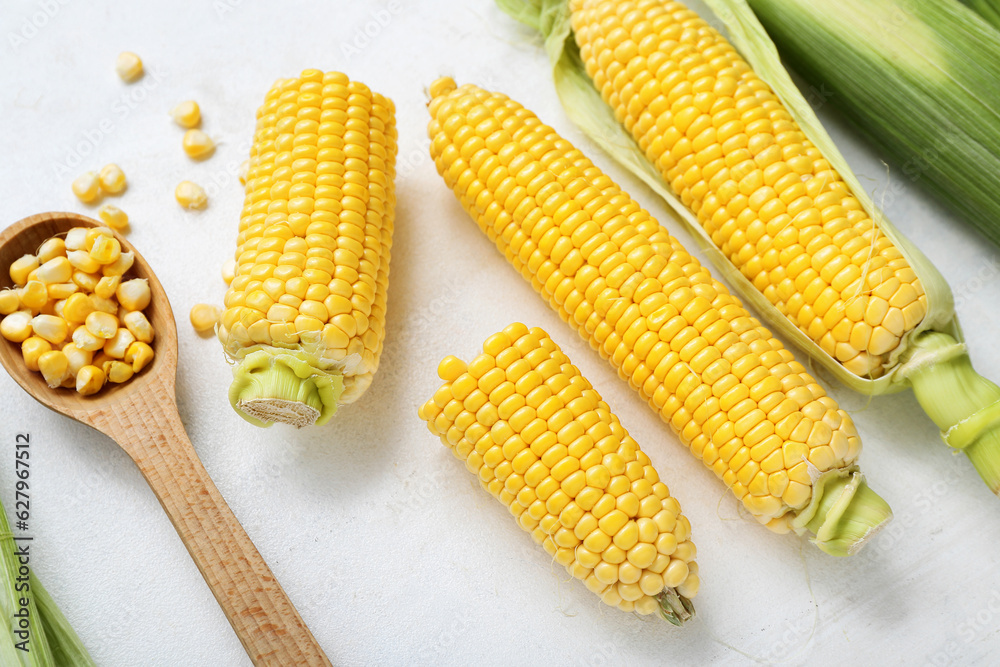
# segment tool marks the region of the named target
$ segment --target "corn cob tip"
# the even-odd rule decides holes
[[[672,624],[679,627],[695,616],[695,610],[693,604],[687,597],[678,594],[674,588],[665,588],[656,598],[658,603],[661,616],[663,618]]]
[[[801,526],[796,530],[812,532],[815,536],[809,539],[823,552],[836,556],[853,556],[893,518],[889,504],[869,487],[863,475],[855,470],[846,474],[842,471],[835,470],[823,475],[814,482],[814,500],[800,516]]]
[[[457,85],[452,77],[444,76],[435,80],[431,85],[428,92],[432,99],[446,94],[456,89]]]
[[[241,417],[255,425],[265,427],[277,422],[299,427],[325,424],[335,413],[344,386],[341,374],[320,370],[290,354],[274,354],[264,350],[257,350],[243,358],[234,368],[234,380],[229,393],[230,403]]]

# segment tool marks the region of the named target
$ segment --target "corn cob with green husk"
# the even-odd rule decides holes
[[[236,365],[229,399],[240,416],[260,426],[277,421],[299,426],[325,423],[340,405],[352,403],[367,389],[378,366],[384,336],[386,295],[393,220],[396,137],[393,102],[341,73],[306,70],[297,78],[280,80],[272,87],[257,115],[257,126],[246,182],[246,197],[239,229],[236,274],[225,297],[226,308],[218,327],[218,337]]]
[[[873,395],[911,387],[950,445],[965,452],[991,490],[1000,493],[1000,429],[996,417],[1000,388],[975,373],[969,363],[948,285],[929,262],[877,210],[782,67],[766,34],[743,0],[708,0],[708,4],[722,17],[745,60],[724,37],[682,4],[661,0],[497,0],[502,7],[544,34],[558,92],[569,115],[592,139],[664,197],[733,286],[774,326],[850,387]],[[857,3],[801,3],[825,12]],[[828,63],[856,75],[838,57],[829,57]]]
[[[480,479],[480,484],[509,509],[519,523],[560,564],[609,605],[643,614],[657,613],[678,626],[695,612],[690,602],[700,588],[694,544],[689,540],[691,525],[645,455],[591,385],[543,330],[515,323],[484,341],[483,353],[467,364],[451,355],[442,361],[437,372],[445,383],[418,411],[430,429]]]
[[[962,3],[973,9],[984,19],[996,28],[1000,28],[1000,4],[995,0],[961,0]]]
[[[892,516],[886,503],[867,486],[856,465],[861,443],[851,420],[777,340],[645,211],[584,156],[522,106],[503,95],[443,78],[431,85],[431,150],[437,169],[478,225],[551,306],[599,352],[679,436],[683,444],[721,478],[757,521],[778,532],[811,533],[819,548],[836,555],[851,555]]]

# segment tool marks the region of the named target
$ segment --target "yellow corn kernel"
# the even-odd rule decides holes
[[[231,285],[236,275],[236,260],[233,258],[229,258],[223,265],[221,272],[222,277],[227,286]]]
[[[110,264],[104,266],[101,270],[102,276],[122,276],[131,268],[134,262],[134,253],[130,251],[121,252],[117,260]]]
[[[126,382],[132,378],[135,373],[132,366],[122,361],[115,360],[108,363],[107,377],[107,381],[113,383],[117,384]]]
[[[36,255],[40,263],[46,262],[56,257],[66,255],[65,243],[62,238],[56,237],[52,237],[43,242]]]
[[[124,362],[132,365],[134,373],[138,373],[150,363],[154,356],[154,352],[151,346],[144,342],[140,341],[136,341],[130,345],[124,356]]]
[[[129,217],[122,209],[112,204],[106,203],[99,207],[98,212],[99,219],[113,229],[120,231],[127,229],[129,224]]]
[[[65,237],[64,243],[67,251],[67,256],[69,251],[82,250],[90,250],[87,246],[87,237],[89,228],[77,227],[68,231]]]
[[[6,316],[18,310],[20,306],[20,300],[17,291],[10,289],[0,290],[0,315]]]
[[[121,275],[111,275],[109,276],[102,276],[94,287],[93,294],[98,297],[104,299],[110,299],[114,297],[121,282]]]
[[[92,395],[98,392],[104,385],[106,377],[102,369],[93,365],[86,365],[80,369],[76,376],[76,382],[75,386],[78,393],[84,396]]]
[[[60,387],[70,376],[68,357],[60,350],[54,350],[43,353],[38,359],[38,368],[49,387],[54,388]]]
[[[47,284],[52,283],[62,283],[70,281],[74,269],[67,257],[58,256],[46,262],[39,267],[36,272],[37,279]]]
[[[192,326],[197,332],[205,332],[214,329],[221,316],[221,311],[217,306],[199,303],[192,307],[189,314],[189,318]]]
[[[125,188],[127,183],[125,175],[122,169],[116,164],[110,163],[101,168],[99,175],[99,183],[101,190],[107,193],[116,195],[121,193]],[[99,209],[99,214],[104,221],[108,222],[101,213],[105,208],[117,209],[116,207],[106,204]]]
[[[24,286],[28,280],[28,276],[40,266],[38,259],[35,255],[24,255],[13,262],[9,268],[9,275],[16,286]]]
[[[128,349],[136,340],[134,335],[126,328],[118,328],[114,335],[107,339],[103,348],[104,353],[114,359],[123,359]]]
[[[189,129],[184,135],[182,142],[183,149],[188,156],[195,159],[202,159],[211,155],[215,149],[215,143],[209,136],[199,129]]]
[[[102,350],[105,343],[105,339],[94,335],[83,324],[75,328],[72,334],[72,340],[74,345],[79,349],[94,352]]]
[[[75,196],[81,201],[85,203],[90,203],[96,200],[100,194],[100,181],[96,172],[86,172],[75,179],[72,183],[71,188]]]
[[[48,301],[48,291],[46,286],[43,282],[36,280],[29,280],[24,286],[16,291],[22,308],[34,311],[38,311],[42,309]]]
[[[105,236],[99,236],[94,242],[89,252],[90,256],[101,265],[106,265],[114,263],[121,256],[121,247],[117,239]]]
[[[31,336],[21,343],[22,356],[26,367],[30,370],[35,372],[39,371],[38,361],[41,355],[52,350],[52,344],[48,341],[40,337],[35,336]]]
[[[55,345],[59,345],[66,339],[69,334],[69,328],[67,322],[61,318],[51,315],[46,315],[42,314],[34,317],[31,322],[33,334],[46,340]]]
[[[86,330],[95,337],[106,340],[110,339],[115,336],[118,330],[118,321],[117,317],[108,313],[100,311],[94,311],[88,315],[85,321]]]
[[[149,305],[151,298],[151,292],[147,280],[138,278],[123,282],[117,287],[116,294],[119,303],[127,310],[132,311],[140,311],[144,309]]]
[[[94,310],[113,315],[117,317],[120,307],[116,301],[112,298],[108,299],[100,297],[93,293],[90,297],[90,302]]]
[[[15,343],[21,343],[32,335],[32,318],[31,311],[17,311],[6,316],[0,322],[0,334],[6,339]]]
[[[86,232],[84,238],[84,249],[89,252],[97,241],[103,237],[114,238],[114,233],[109,227],[92,227],[86,228]]]
[[[180,126],[186,128],[193,128],[198,126],[201,120],[201,117],[199,105],[194,100],[188,100],[178,104],[170,110],[170,117]]]
[[[184,180],[175,189],[175,198],[182,207],[190,209],[199,209],[204,208],[207,203],[207,195],[205,191],[201,186],[189,181]]]
[[[66,257],[71,266],[78,271],[89,274],[93,274],[101,270],[101,264],[94,258],[90,254],[87,250],[79,249],[81,250],[72,250],[68,251]]]
[[[67,356],[70,372],[75,377],[83,367],[91,364],[94,355],[92,351],[80,349],[74,343],[69,343],[62,347],[63,354]]]
[[[139,56],[132,52],[125,52],[119,54],[116,59],[115,68],[116,72],[121,79],[126,82],[133,82],[142,76],[143,72],[143,64]]]
[[[499,478],[505,466],[525,471],[513,489],[507,485],[498,495],[525,528],[572,576],[586,581],[595,593],[619,582],[627,586],[613,604],[627,597],[641,613],[651,613],[659,608],[657,598],[665,591],[664,579],[652,569],[659,554],[652,543],[663,538],[677,539],[663,528],[689,527],[676,501],[668,496],[665,486],[646,481],[658,478],[646,457],[582,375],[543,330],[514,324],[484,341],[482,354],[471,365],[451,355],[439,362],[438,375],[445,383],[418,412],[429,428],[482,480]],[[475,415],[464,411],[464,400],[477,385],[492,372],[528,380],[487,382],[489,406],[497,414],[511,400],[538,415],[545,411],[527,407],[526,396],[542,386],[531,373],[544,378],[554,404],[548,421],[512,418],[504,422],[482,421],[483,409]],[[609,474],[602,460],[612,456],[615,469],[640,471],[635,484],[626,483],[616,496],[605,494],[611,510],[599,514],[594,502],[584,498],[601,492],[585,483]],[[641,526],[615,505],[636,510],[654,500],[659,522],[646,518]],[[695,571],[694,550],[666,556],[660,573],[676,561]],[[517,461],[537,448],[542,457],[526,468]],[[457,442],[483,442],[483,449],[458,447]],[[568,417],[561,422],[553,416],[562,410]],[[556,480],[572,468],[561,484]],[[697,592],[697,585],[687,589],[692,595]],[[591,575],[600,586],[590,585]],[[662,503],[655,491],[664,493]]]
[[[130,333],[134,336],[136,340],[146,343],[151,343],[155,336],[154,329],[144,313],[140,311],[132,311],[125,314],[122,320]]]
[[[78,292],[79,288],[74,282],[65,282],[63,283],[55,283],[46,285],[48,300],[53,301],[61,301]]]

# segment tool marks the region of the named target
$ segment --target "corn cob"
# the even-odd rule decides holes
[[[891,515],[883,500],[868,488],[855,464],[861,444],[851,420],[782,345],[645,211],[585,157],[529,111],[503,95],[442,78],[431,86],[431,153],[440,174],[484,232],[553,308],[592,345],[674,430],[688,448],[720,477],[758,521],[777,531],[813,532],[819,547],[834,554],[850,554]]]
[[[371,383],[382,349],[393,216],[396,137],[393,102],[341,73],[306,70],[297,78],[280,80],[272,87],[258,113],[235,256],[237,269],[226,296],[218,336],[228,356],[236,362],[230,401],[240,415],[259,426],[278,421],[300,426],[326,423],[338,406],[356,401]]]
[[[949,287],[930,262],[882,217],[782,67],[769,40],[744,0],[706,0],[723,19],[748,62],[715,30],[680,3],[661,0],[497,0],[505,10],[544,33],[560,96],[570,116],[600,145],[653,188],[674,208],[720,271],[769,322],[850,387],[873,395],[911,387],[948,444],[965,452],[993,493],[1000,493],[1000,429],[992,415],[1000,398],[1000,387],[976,374],[968,360]]]
[[[689,539],[691,526],[649,460],[597,392],[544,330],[515,323],[484,341],[483,353],[467,364],[453,356],[445,357],[437,371],[444,383],[420,409],[418,415],[493,496],[506,506],[518,522],[549,554],[607,604],[643,614],[657,612],[677,626],[694,614],[690,600],[700,587],[694,545]]]

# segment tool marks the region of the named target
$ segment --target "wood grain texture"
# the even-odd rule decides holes
[[[120,385],[109,385],[96,395],[84,397],[69,389],[50,389],[39,374],[25,368],[18,345],[0,339],[0,363],[31,396],[50,409],[88,425],[111,437],[135,462],[164,509],[254,664],[274,666],[331,664],[203,467],[186,433],[175,403],[175,382],[177,359],[176,327],[166,294],[146,261],[137,253],[131,276],[148,279],[153,297],[146,313],[156,332],[153,363],[128,382]],[[0,233],[0,288],[12,286],[6,267],[23,254],[34,253],[43,240],[78,226],[102,226],[92,219],[74,213],[46,213],[25,218]],[[115,234],[125,250],[135,251],[125,239]]]

